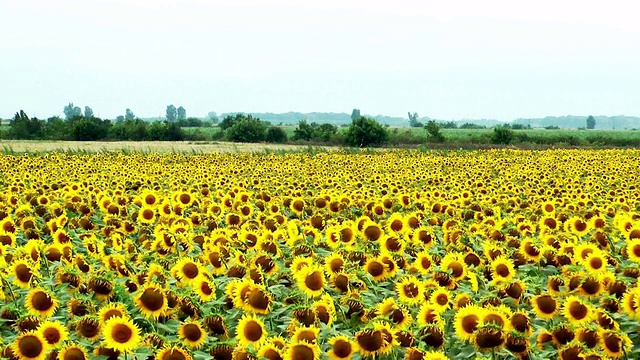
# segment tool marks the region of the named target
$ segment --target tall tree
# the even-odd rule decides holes
[[[594,129],[596,124],[596,121],[594,117],[590,115],[587,119],[586,122],[586,128],[589,129]]]
[[[177,111],[176,107],[172,104],[170,105],[168,105],[166,111],[166,117],[167,121],[172,122],[173,122],[176,120],[177,116]]]
[[[66,106],[64,108],[64,113],[67,120],[69,120],[77,116],[82,116],[82,110],[80,107],[76,106],[71,102]]]
[[[186,111],[184,107],[182,106],[180,106],[177,110],[177,116],[178,120],[185,120],[186,118]]]
[[[134,120],[135,118],[135,114],[130,110],[132,109],[127,108],[125,112],[125,119],[128,120]]]
[[[361,115],[360,110],[355,108],[352,110],[351,119],[354,120],[360,117]]]
[[[88,118],[92,118],[94,117],[94,113],[92,109],[88,106],[85,106],[84,115],[84,116]]]

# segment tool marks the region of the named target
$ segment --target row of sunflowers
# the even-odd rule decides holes
[[[500,150],[440,153],[403,150],[356,154],[343,152],[274,154],[44,154],[36,156],[2,156],[0,164],[0,357],[19,360],[146,359],[172,360],[205,359],[431,359],[640,359],[640,188],[640,150],[564,150],[532,151]]]

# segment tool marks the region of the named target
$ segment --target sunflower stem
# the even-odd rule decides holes
[[[3,276],[2,280],[3,284],[8,288],[13,301],[15,306],[18,307],[17,300],[11,285]]]

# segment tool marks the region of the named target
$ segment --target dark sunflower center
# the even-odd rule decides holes
[[[197,265],[193,263],[187,263],[182,267],[182,271],[186,278],[192,279],[196,278],[199,274],[199,270]]]
[[[130,327],[125,324],[116,324],[113,328],[112,333],[112,337],[116,342],[121,343],[125,343],[129,341],[132,337],[133,335],[133,331]]]
[[[313,350],[310,346],[303,344],[299,344],[294,346],[291,350],[291,358],[297,360],[311,360],[315,359],[315,355]]]
[[[551,296],[547,295],[543,295],[536,300],[538,307],[538,309],[542,312],[546,314],[551,314],[555,312],[557,308],[557,304],[555,300]]]
[[[315,343],[316,339],[315,333],[313,331],[309,330],[304,330],[299,333],[298,339],[310,343]]]
[[[315,291],[321,290],[323,286],[323,278],[322,273],[318,271],[314,271],[305,278],[305,284],[310,290]]]
[[[507,277],[510,275],[510,271],[507,265],[503,264],[498,264],[496,267],[496,272],[499,276],[503,277]]]
[[[476,343],[479,348],[488,349],[496,347],[501,346],[505,340],[502,332],[494,330],[486,329],[482,329],[476,336]]]
[[[123,316],[122,312],[120,310],[116,309],[111,309],[104,313],[104,318],[103,320],[105,321],[111,318],[112,317],[119,317]]]
[[[525,332],[528,330],[529,324],[528,320],[525,315],[521,314],[515,314],[511,319],[511,323],[514,329],[521,332]]]
[[[39,356],[43,352],[44,348],[43,344],[36,336],[28,335],[19,340],[18,347],[21,357],[31,358],[35,358]]]
[[[83,353],[80,349],[74,348],[72,348],[65,351],[64,355],[63,360],[84,360],[86,359]]]
[[[613,334],[605,334],[604,339],[604,343],[607,349],[611,352],[615,354],[619,353],[621,350],[621,339],[617,336]]]
[[[92,338],[98,335],[100,329],[99,324],[98,322],[91,319],[84,319],[79,322],[78,325],[77,329],[80,334],[87,338]]]
[[[569,306],[569,312],[573,318],[577,320],[581,320],[585,318],[588,314],[588,310],[586,306],[576,301],[577,302],[572,302]]]
[[[479,318],[477,315],[471,314],[462,318],[461,322],[462,328],[466,333],[471,334],[477,329]]]
[[[342,242],[347,243],[351,242],[353,239],[353,232],[351,229],[347,228],[340,230],[341,240]]]
[[[145,308],[151,311],[156,311],[162,308],[164,305],[165,300],[163,294],[159,290],[152,288],[145,290],[139,299]]]
[[[337,258],[336,259],[332,259],[330,263],[330,267],[332,272],[338,272],[342,270],[344,263],[343,259]]]
[[[199,341],[202,335],[202,332],[198,326],[194,324],[186,324],[184,328],[184,333],[186,338],[190,341]]]
[[[61,335],[58,329],[54,328],[50,327],[52,328],[46,328],[43,332],[43,336],[48,343],[51,344],[55,344],[59,342],[61,338]]]
[[[382,347],[383,343],[383,339],[382,335],[379,331],[375,331],[367,330],[357,336],[356,339],[360,347],[367,351],[373,352],[378,351]]]
[[[251,292],[249,296],[249,305],[255,309],[265,310],[268,308],[269,304],[269,298],[260,290],[256,290]]]
[[[173,349],[165,353],[161,358],[161,360],[185,360],[187,359],[185,355],[182,351],[174,349]]]
[[[206,296],[213,294],[213,289],[210,287],[208,282],[204,281],[201,284],[200,288],[203,294],[208,295]]]
[[[417,297],[419,293],[419,289],[417,285],[412,283],[410,283],[403,286],[404,295],[410,298],[414,298]]]
[[[369,240],[375,241],[379,239],[381,235],[381,232],[379,228],[375,226],[369,226],[364,230],[365,237]]]
[[[51,309],[51,308],[54,304],[50,296],[44,292],[40,291],[35,294],[34,295],[32,299],[32,305],[36,310],[41,311],[45,311]]]
[[[245,325],[244,332],[245,338],[252,342],[258,341],[262,338],[263,332],[262,327],[258,323],[254,321],[250,321]]]
[[[376,261],[372,262],[368,265],[367,272],[374,277],[376,277],[382,275],[384,271],[384,266],[379,262]]]
[[[348,357],[351,353],[352,351],[352,347],[350,343],[341,339],[337,341],[336,342],[333,347],[334,354],[339,358],[344,358]]]
[[[461,264],[457,262],[452,262],[454,263],[449,264],[448,269],[451,269],[452,271],[452,275],[457,278],[458,277],[459,277],[463,274],[464,270],[464,268]]]
[[[31,271],[27,265],[23,264],[20,264],[16,267],[15,271],[16,277],[22,282],[29,282],[32,276],[32,275]]]

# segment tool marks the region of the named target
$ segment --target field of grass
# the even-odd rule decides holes
[[[39,141],[17,140],[1,140],[0,145],[0,150],[7,154],[13,153],[56,152],[87,152],[92,153],[96,152],[115,151],[153,153],[213,153],[283,151],[295,151],[308,149],[309,146],[284,144],[262,144],[222,142],[190,142],[186,141],[178,142],[143,142],[121,141],[114,142],[104,141],[79,142],[75,141]]]

